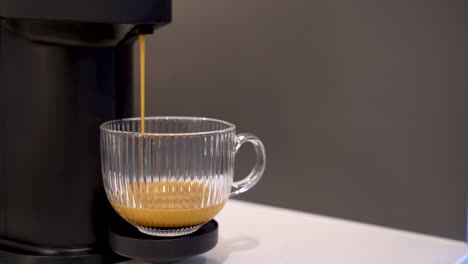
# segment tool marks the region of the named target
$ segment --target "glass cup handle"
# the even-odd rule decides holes
[[[260,139],[252,134],[246,133],[241,133],[236,136],[236,141],[234,153],[236,155],[241,147],[244,143],[248,142],[252,144],[256,153],[256,162],[253,168],[247,177],[239,181],[233,182],[232,187],[233,188],[229,196],[232,197],[245,192],[252,188],[260,179],[265,171],[266,163],[266,155],[264,146]]]

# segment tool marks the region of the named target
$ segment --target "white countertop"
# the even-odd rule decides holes
[[[245,202],[230,200],[226,206],[216,218],[219,223],[219,243],[213,250],[195,258],[179,262],[179,264],[203,264],[266,263],[273,264],[277,263],[332,264],[420,264],[464,264],[468,262],[460,262],[465,253],[468,253],[468,246],[463,242],[376,226],[343,220],[295,211]],[[135,261],[131,261],[125,263],[142,263]]]

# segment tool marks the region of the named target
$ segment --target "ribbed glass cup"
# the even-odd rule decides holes
[[[246,191],[256,184],[264,172],[266,159],[264,147],[260,140],[251,134],[235,134],[235,126],[227,122],[215,119],[192,117],[151,117],[145,119],[145,133],[141,133],[141,123],[139,118],[133,118],[111,121],[101,125],[101,154],[103,182],[108,199],[118,214],[145,234],[159,236],[178,236],[193,233],[214,217],[223,207],[229,197]],[[244,179],[238,182],[233,182],[234,164],[235,156],[241,145],[246,142],[252,143],[257,155],[256,163],[250,174]]]

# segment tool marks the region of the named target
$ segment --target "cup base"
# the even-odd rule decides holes
[[[196,232],[203,224],[202,225],[198,225],[194,226],[179,228],[162,228],[148,227],[136,225],[135,226],[140,232],[146,234],[146,235],[164,237],[174,237],[187,235]]]

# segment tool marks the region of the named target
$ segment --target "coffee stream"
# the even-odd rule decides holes
[[[225,202],[213,205],[209,203],[210,189],[205,183],[195,182],[178,182],[174,181],[158,182],[142,182],[138,183],[134,182],[128,184],[128,189],[121,193],[122,197],[132,197],[130,204],[123,204],[111,203],[115,210],[126,220],[135,225],[160,228],[174,228],[199,225],[205,223],[214,217],[223,207]],[[139,35],[140,67],[140,119],[141,133],[145,135],[145,65],[146,39],[145,35]],[[141,160],[141,174],[144,170],[144,157]],[[141,157],[143,157],[143,146],[141,146]],[[146,176],[141,175],[143,179]]]
[[[145,66],[146,40],[146,36],[144,35],[139,35],[140,65],[140,103],[141,129],[141,133],[144,134],[145,132]]]

